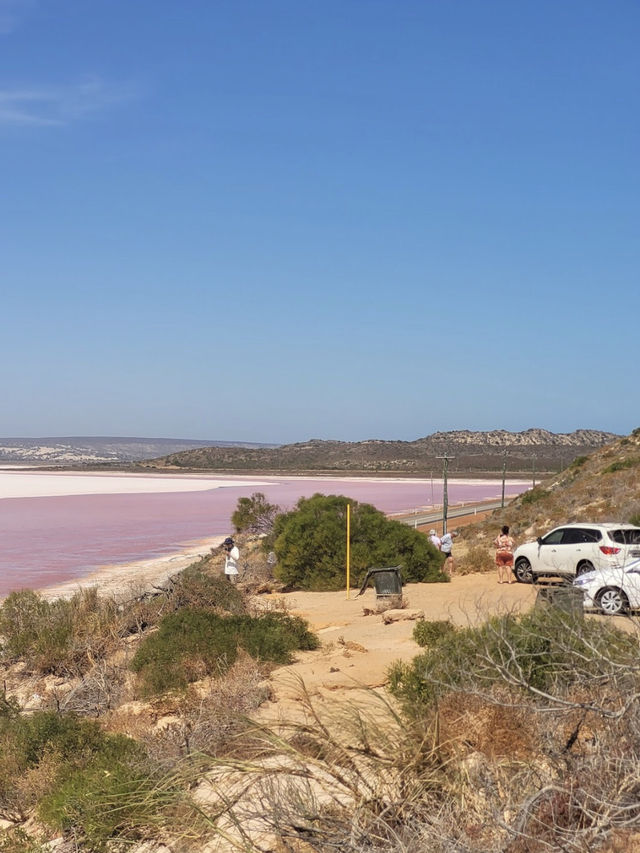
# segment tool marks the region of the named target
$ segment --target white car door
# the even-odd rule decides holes
[[[563,544],[563,540],[566,528],[557,528],[539,540],[538,549],[538,566],[533,569],[547,574],[566,573],[565,566],[567,562],[567,557],[566,548]]]

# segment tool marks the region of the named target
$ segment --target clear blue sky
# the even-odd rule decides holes
[[[0,158],[3,399],[0,436],[129,435],[282,442],[319,438],[416,438],[437,430],[545,427],[558,432],[590,427],[624,433],[639,425],[640,4],[633,0],[118,0],[0,0]]]

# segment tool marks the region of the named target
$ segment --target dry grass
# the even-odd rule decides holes
[[[476,572],[489,572],[496,569],[494,555],[494,551],[489,551],[486,546],[478,545],[472,545],[467,550],[457,561],[456,566],[456,574],[465,575]]]

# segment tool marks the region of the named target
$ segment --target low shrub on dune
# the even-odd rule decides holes
[[[257,616],[222,616],[212,611],[185,609],[165,617],[157,631],[144,639],[132,662],[132,669],[139,674],[142,693],[148,696],[171,690],[183,690],[188,684],[208,676],[218,677],[226,673],[236,660],[240,649],[259,661],[283,664],[290,663],[293,651],[317,648],[318,641],[304,620],[284,613],[272,612]]]

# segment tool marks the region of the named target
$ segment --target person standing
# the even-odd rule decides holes
[[[223,549],[225,553],[225,561],[224,574],[231,583],[237,583],[238,577],[238,563],[240,555],[239,550],[234,541],[231,537],[227,537],[223,543]]]
[[[452,551],[453,539],[458,536],[457,530],[450,533],[444,533],[440,541],[441,542],[440,549],[445,555],[445,562],[443,568],[451,577],[454,570],[454,561]]]
[[[513,539],[509,534],[510,529],[508,525],[504,525],[501,529],[501,533],[496,538],[493,543],[496,550],[496,562],[498,578],[498,583],[515,583],[516,579],[513,576],[513,554],[515,543]]]
[[[429,532],[429,539],[432,544],[439,550],[441,550],[441,540],[437,533],[435,529],[431,529]]]

